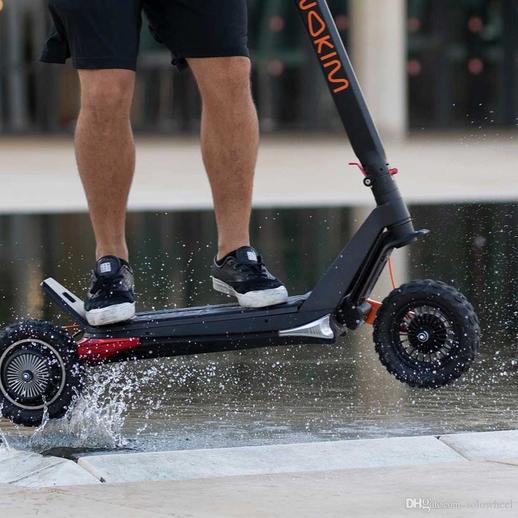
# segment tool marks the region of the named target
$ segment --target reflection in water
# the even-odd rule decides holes
[[[307,440],[443,433],[453,431],[511,428],[518,426],[515,400],[518,393],[518,373],[511,368],[518,340],[518,315],[516,295],[518,291],[518,206],[507,205],[414,207],[417,226],[431,228],[432,235],[407,251],[407,278],[432,277],[456,284],[473,301],[483,320],[483,358],[465,378],[453,386],[433,392],[412,390],[391,378],[376,358],[369,328],[345,337],[338,346],[289,347],[160,360],[91,369],[90,388],[71,419],[48,425],[35,434],[2,421],[1,427],[12,444],[42,450],[57,446],[109,448],[127,446],[142,449],[183,448]],[[0,320],[5,323],[28,315],[61,319],[39,290],[40,279],[51,274],[78,293],[83,293],[92,259],[93,241],[86,215],[64,216],[16,216],[0,218],[0,298]],[[185,212],[170,214],[131,214],[128,231],[142,309],[222,302],[221,297],[211,291],[207,276],[214,249],[215,229],[211,212]],[[351,209],[256,211],[254,244],[261,249],[273,271],[285,280],[292,293],[308,291],[343,246],[364,211]]]

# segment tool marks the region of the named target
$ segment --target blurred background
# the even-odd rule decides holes
[[[518,342],[518,152],[516,145],[518,118],[518,0],[329,0],[337,25],[349,50],[369,104],[386,142],[392,163],[400,168],[399,181],[419,227],[432,229],[431,237],[395,256],[398,282],[428,276],[456,285],[472,300],[483,321],[483,359],[464,380],[438,393],[417,392],[394,381],[380,365],[374,354],[370,329],[347,337],[335,348],[310,347],[251,351],[198,358],[165,360],[151,368],[162,369],[154,385],[139,387],[131,404],[119,406],[127,418],[115,431],[134,441],[138,448],[195,447],[332,438],[441,433],[516,427],[518,379],[512,363],[516,359]],[[38,288],[42,278],[53,275],[73,290],[83,294],[93,260],[94,244],[81,187],[75,168],[71,138],[78,110],[78,81],[72,66],[47,65],[37,62],[49,27],[45,0],[0,0],[0,305],[0,324],[30,316],[61,319]],[[309,291],[372,207],[372,199],[357,172],[344,169],[353,156],[292,0],[250,0],[250,44],[253,60],[253,84],[263,135],[257,179],[252,239],[293,293]],[[225,302],[209,288],[208,267],[217,245],[209,191],[200,159],[197,135],[201,104],[190,72],[178,73],[171,65],[169,52],[155,43],[144,24],[133,118],[138,137],[137,175],[130,203],[128,232],[141,309]],[[142,379],[150,365],[129,365],[120,379]],[[375,293],[381,298],[391,289],[385,275]],[[13,435],[24,433],[2,421],[1,428]],[[108,399],[117,399],[107,370]],[[62,432],[52,439],[62,445]]]
[[[518,0],[330,0],[336,22],[351,52],[367,95],[382,125],[395,132],[410,130],[464,128],[482,121],[501,126],[515,126],[518,119],[518,30]],[[340,127],[291,1],[281,0],[250,0],[250,44],[254,61],[255,94],[263,127],[267,131],[305,130],[338,131]],[[0,132],[64,132],[72,129],[77,112],[77,79],[71,67],[42,65],[38,60],[49,26],[45,0],[0,0]],[[147,132],[191,132],[196,130],[199,117],[199,100],[189,74],[179,74],[172,69],[168,52],[156,44],[145,27],[142,34],[139,80],[134,111],[135,128]],[[392,101],[380,106],[387,97]]]

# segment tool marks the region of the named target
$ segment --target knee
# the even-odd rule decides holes
[[[249,58],[239,57],[234,57],[230,58],[221,58],[221,62],[215,67],[209,77],[209,81],[200,89],[205,102],[215,101],[219,103],[224,103],[229,102],[234,103],[243,101],[251,98],[251,66]]]
[[[233,89],[237,91],[242,90],[249,90],[250,88],[251,64],[249,58],[239,57],[228,58],[228,62],[223,72],[229,88],[231,90]]]
[[[82,113],[91,116],[101,127],[117,119],[129,117],[133,97],[134,85],[134,73],[126,70],[112,70],[108,71],[81,71],[81,109]]]

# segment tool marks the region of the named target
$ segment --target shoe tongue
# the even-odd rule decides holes
[[[237,261],[242,264],[257,264],[259,261],[257,252],[254,248],[250,247],[243,247],[237,250],[236,250],[234,254]]]
[[[119,270],[122,264],[120,259],[114,256],[106,256],[99,259],[96,264],[96,272],[98,276],[105,277],[109,277],[115,275]]]

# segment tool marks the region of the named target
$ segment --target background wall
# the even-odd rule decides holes
[[[458,128],[475,125],[515,126],[518,121],[517,82],[518,60],[518,0],[337,0],[331,0],[330,4],[341,32],[351,51],[368,99],[382,128],[393,133],[404,133],[408,126],[411,130]],[[334,131],[340,128],[292,2],[284,0],[250,0],[250,44],[254,59],[254,89],[264,131],[304,129]],[[77,83],[74,71],[69,67],[43,65],[37,61],[48,27],[45,0],[0,0],[0,132],[58,132],[71,130],[77,113]],[[197,130],[199,102],[190,74],[179,74],[171,68],[168,52],[155,43],[144,28],[134,119],[138,130],[149,132],[189,132]]]

